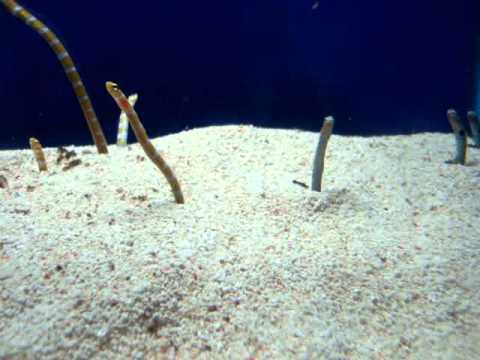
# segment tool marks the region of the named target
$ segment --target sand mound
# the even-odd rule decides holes
[[[480,150],[470,149],[468,166],[448,165],[443,162],[453,157],[454,140],[452,135],[432,134],[363,138],[332,135],[327,153],[322,193],[315,193],[294,184],[293,180],[310,183],[311,165],[318,134],[299,131],[266,129],[249,126],[223,126],[197,129],[153,140],[182,183],[186,204],[177,205],[164,178],[143,153],[138,144],[123,149],[110,145],[110,155],[96,155],[93,147],[70,147],[73,157],[57,162],[57,149],[45,149],[50,172],[39,174],[30,151],[0,151],[0,173],[8,179],[9,187],[0,191],[0,359],[113,359],[323,359],[406,359],[471,359],[480,357]]]

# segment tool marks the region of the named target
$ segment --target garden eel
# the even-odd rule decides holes
[[[61,63],[79,102],[88,125],[89,129],[99,153],[108,153],[107,143],[85,87],[71,57],[68,53],[63,45],[54,33],[42,22],[21,6],[14,0],[0,0],[0,1],[12,15],[20,19],[40,35],[49,45],[53,50]]]
[[[184,204],[184,199],[179,182],[171,169],[160,154],[155,148],[149,139],[147,134],[136,112],[118,85],[109,81],[106,84],[106,89],[112,97],[121,111],[125,113],[132,129],[138,141],[142,147],[145,153],[150,159],[159,169],[165,177],[170,185],[172,191],[174,195],[176,202],[180,204]]]
[[[48,169],[45,156],[43,150],[43,148],[40,142],[35,138],[30,138],[29,143],[30,141],[30,146],[34,154],[39,170],[40,171],[47,171]]]

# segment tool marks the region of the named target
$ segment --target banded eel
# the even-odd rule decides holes
[[[29,140],[30,146],[34,154],[39,170],[40,171],[47,171],[47,165],[46,160],[41,143],[35,138],[30,138]]]
[[[114,100],[121,111],[125,112],[129,121],[131,127],[138,141],[146,154],[150,159],[159,169],[165,177],[170,185],[176,201],[179,205],[184,203],[184,198],[178,181],[175,175],[160,154],[155,148],[149,139],[147,134],[137,114],[122,91],[118,86],[118,85],[112,82],[107,82],[105,87]]]
[[[71,84],[82,109],[83,113],[88,125],[91,134],[99,153],[108,153],[107,143],[101,127],[85,87],[71,57],[68,53],[63,45],[55,34],[42,22],[21,6],[14,0],[0,0],[0,1],[12,15],[22,20],[27,25],[40,35],[48,44],[52,49],[61,63],[66,74]]]
[[[118,129],[117,136],[117,146],[121,147],[125,147],[127,145],[128,137],[128,119],[126,113],[122,110],[119,119]],[[131,106],[134,107],[138,98],[138,94],[133,94],[128,97],[128,100]]]

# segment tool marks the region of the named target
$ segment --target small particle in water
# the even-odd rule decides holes
[[[312,6],[312,10],[314,10],[318,8],[319,6],[319,1],[315,1]]]

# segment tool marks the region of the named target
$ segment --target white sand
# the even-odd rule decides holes
[[[177,205],[164,178],[136,144],[122,150],[112,144],[109,155],[97,155],[93,147],[74,147],[81,164],[64,172],[65,160],[56,165],[57,149],[46,149],[49,173],[39,173],[30,150],[0,152],[0,174],[8,178],[9,189],[0,189],[0,359],[361,359],[480,359],[480,150],[469,148],[469,166],[448,165],[443,162],[454,157],[454,135],[438,134],[363,138],[332,135],[328,146],[322,193],[313,192],[292,183],[292,179],[310,184],[311,163],[319,134],[309,132],[265,129],[248,126],[223,126],[197,129],[154,140],[179,178],[186,198],[186,205]]]

